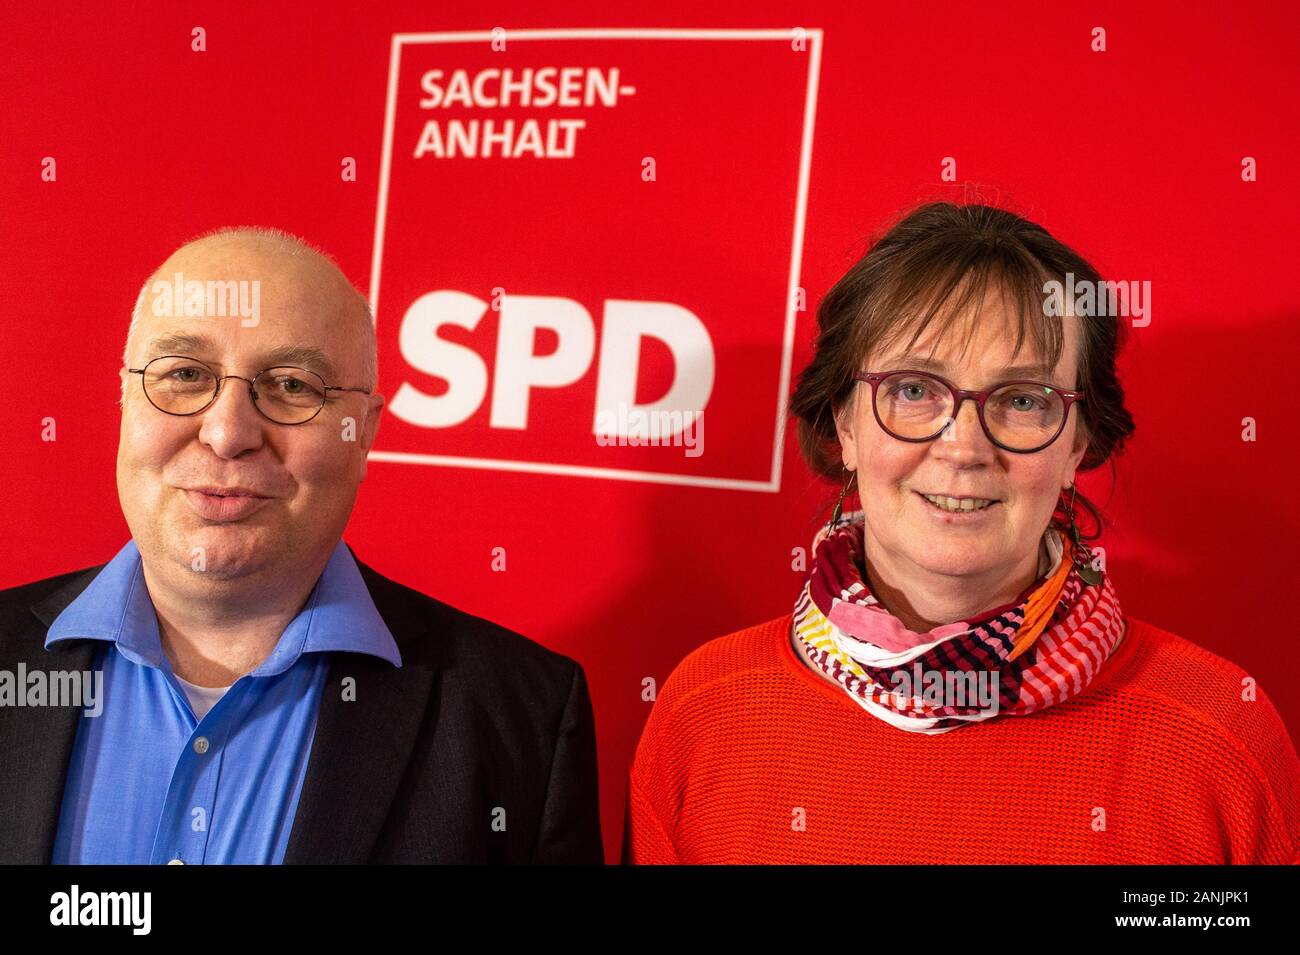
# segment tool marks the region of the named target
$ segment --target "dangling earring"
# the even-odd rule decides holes
[[[833,510],[829,525],[829,528],[832,532],[840,526],[843,507],[843,502],[856,478],[856,471],[850,471],[849,476],[844,485]],[[845,466],[844,471],[849,470]]]
[[[1094,559],[1091,550],[1083,540],[1077,524],[1074,508],[1075,495],[1077,491],[1077,486],[1072,484],[1070,488],[1071,492],[1070,502],[1064,506],[1065,515],[1069,523],[1069,532],[1074,545],[1073,560],[1080,577],[1085,583],[1095,586],[1101,584],[1104,574],[1093,566]]]

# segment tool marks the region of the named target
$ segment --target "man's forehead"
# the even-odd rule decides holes
[[[179,275],[181,282],[259,282],[264,300],[274,299],[279,308],[287,311],[303,307],[319,309],[324,301],[332,299],[344,302],[350,286],[332,262],[312,249],[253,235],[212,235],[176,249],[150,279],[148,295],[162,291],[162,285],[173,285]]]
[[[144,361],[165,355],[176,355],[194,358],[213,364],[220,364],[227,359],[237,358],[241,364],[256,365],[259,369],[279,365],[294,365],[315,371],[332,384],[338,370],[324,347],[315,344],[271,339],[253,340],[252,336],[238,335],[219,340],[212,336],[185,330],[169,330],[147,337]]]
[[[348,317],[365,312],[364,300],[332,262],[310,250],[292,251],[284,247],[255,241],[220,237],[199,241],[176,251],[147,281],[141,305],[144,314],[191,316],[191,307],[211,308],[219,315],[245,305],[255,302],[260,315],[273,322],[315,323],[320,329],[319,338],[332,338],[336,333],[347,334]]]
[[[188,268],[183,264],[177,267],[167,266],[150,277],[143,290],[143,312],[157,315],[186,314],[187,302],[196,307],[207,307],[208,302],[226,300],[232,307],[241,300],[247,302],[255,296],[262,310],[283,319],[308,318],[339,313],[351,304],[346,285],[312,276],[261,272],[254,270]]]

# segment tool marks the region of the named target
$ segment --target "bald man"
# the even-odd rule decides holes
[[[109,563],[0,592],[0,705],[6,672],[17,704],[0,706],[0,863],[138,863],[601,862],[595,742],[590,700],[581,666],[520,636],[385,578],[359,561],[342,539],[385,405],[376,388],[376,338],[366,302],[324,253],[276,230],[241,228],[210,233],[182,246],[145,282],[133,313],[124,354],[117,487],[131,538]]]

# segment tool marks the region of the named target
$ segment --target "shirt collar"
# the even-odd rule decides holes
[[[353,556],[341,539],[303,607],[287,626],[269,655],[250,676],[270,676],[286,671],[306,652],[346,651],[373,655],[400,668],[402,660],[395,640],[373,602]],[[138,664],[166,669],[156,615],[144,579],[140,554],[132,539],[119,552],[51,624],[44,643],[47,649],[60,640],[93,639],[115,643],[121,653]]]

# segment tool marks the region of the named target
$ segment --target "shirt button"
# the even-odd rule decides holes
[[[209,748],[209,741],[206,737],[200,736],[194,740],[193,747],[195,752],[200,755],[206,754]]]
[[[182,859],[176,858],[171,860],[166,864],[171,865],[183,865],[185,864]]]

